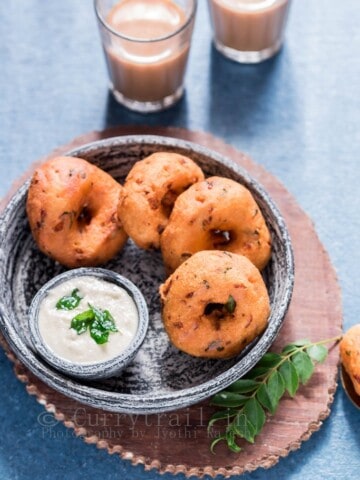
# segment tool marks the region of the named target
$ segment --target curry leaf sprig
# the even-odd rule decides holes
[[[237,454],[242,448],[237,444],[237,440],[241,438],[253,444],[256,436],[261,432],[266,420],[266,413],[275,414],[280,400],[286,392],[293,398],[301,384],[305,384],[312,376],[315,364],[323,362],[327,358],[328,350],[326,344],[340,341],[341,337],[333,338],[313,343],[308,340],[299,340],[285,346],[280,353],[266,353],[253,369],[242,378],[236,381],[225,390],[215,395],[212,399],[212,405],[225,408],[212,415],[208,425],[209,431],[218,420],[223,422],[224,433],[217,436],[211,443],[211,450],[214,454],[214,447],[220,442],[224,441],[229,449]]]

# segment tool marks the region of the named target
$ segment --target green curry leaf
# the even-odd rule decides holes
[[[218,434],[211,444],[210,448],[213,453],[216,445],[221,442],[225,442],[230,451],[237,453],[241,452],[241,446],[237,443],[237,439],[253,443],[265,424],[266,418],[265,410],[270,415],[274,415],[281,399],[286,392],[292,397],[295,395],[300,383],[306,383],[313,374],[315,363],[323,361],[326,357],[328,350],[323,344],[340,341],[341,337],[334,338],[312,343],[308,340],[300,340],[287,345],[282,349],[281,353],[266,353],[258,363],[243,378],[236,381],[226,389],[216,394],[212,399],[211,404],[224,409],[214,413],[210,419],[208,429],[212,429],[215,423],[220,422],[226,431]]]
[[[72,291],[70,295],[63,296],[56,304],[56,309],[61,310],[72,310],[76,308],[79,305],[82,298],[79,294],[78,295],[79,289],[77,289],[77,288]]]

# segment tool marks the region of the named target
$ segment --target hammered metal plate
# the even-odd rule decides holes
[[[122,183],[135,162],[157,151],[170,151],[184,154],[192,158],[203,169],[206,176],[219,175],[234,179],[249,188],[259,205],[272,234],[273,248],[271,261],[264,271],[264,278],[269,290],[271,305],[271,314],[266,331],[250,345],[237,357],[230,360],[206,360],[191,357],[177,350],[170,344],[161,320],[158,287],[166,277],[159,252],[139,250],[130,240],[121,253],[103,267],[117,272],[133,281],[143,293],[149,307],[150,321],[148,333],[141,349],[133,362],[120,376],[101,381],[83,382],[65,376],[52,368],[35,353],[30,341],[27,313],[33,296],[42,285],[65,269],[57,263],[46,257],[39,251],[31,236],[25,211],[28,183],[21,187],[10,201],[0,220],[0,279],[1,283],[0,324],[3,333],[17,357],[40,379],[58,391],[83,403],[110,411],[141,414],[162,412],[182,408],[198,402],[214,394],[245,374],[271,346],[283,322],[292,295],[294,276],[294,266],[291,242],[283,218],[267,193],[246,171],[230,160],[202,146],[182,140],[157,136],[138,136],[134,135],[106,139],[73,150],[67,154],[81,157],[101,167]]]

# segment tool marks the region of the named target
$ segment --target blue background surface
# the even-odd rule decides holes
[[[186,95],[178,105],[166,112],[145,116],[129,112],[115,103],[107,91],[107,78],[91,0],[11,0],[0,4],[0,197],[5,194],[14,180],[34,161],[58,146],[85,132],[120,124],[172,125],[210,132],[250,155],[282,181],[312,219],[336,269],[343,292],[344,326],[348,328],[359,321],[360,303],[359,249],[360,205],[359,183],[360,119],[360,9],[358,0],[294,0],[290,16],[285,47],[276,58],[256,66],[241,66],[223,58],[211,47],[211,31],[205,0],[200,0],[187,77]],[[134,467],[130,464],[84,443],[61,424],[54,425],[49,435],[41,426],[43,409],[15,377],[12,365],[0,349],[0,479],[100,479],[120,478],[124,479],[171,480],[173,476],[144,471],[142,466]],[[241,479],[342,479],[359,478],[360,460],[360,413],[349,402],[339,386],[330,415],[319,432],[270,470],[257,470]]]

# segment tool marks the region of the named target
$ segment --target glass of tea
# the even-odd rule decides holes
[[[284,33],[290,0],[208,0],[209,8],[213,27],[215,47],[228,58],[241,63],[258,63],[271,57],[277,53],[282,46]]]
[[[110,88],[117,101],[132,110],[145,113],[163,110],[171,106],[181,98],[184,90],[184,78],[189,52],[197,4],[197,0],[95,0],[95,8],[110,79]]]

